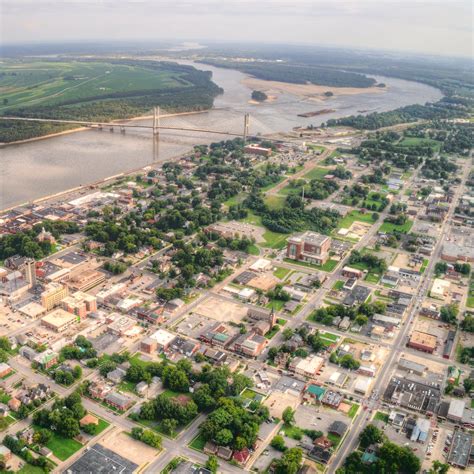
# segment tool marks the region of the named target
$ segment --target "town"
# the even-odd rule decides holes
[[[257,472],[293,473],[354,472],[454,472],[473,469],[474,389],[474,171],[472,164],[472,124],[462,120],[426,120],[367,132],[343,126],[304,129],[246,141],[239,138],[198,146],[179,160],[159,164],[7,210],[0,213],[0,419],[2,468],[16,472],[97,472],[105,464],[120,472],[164,473]]]

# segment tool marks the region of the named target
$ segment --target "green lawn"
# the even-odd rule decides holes
[[[285,205],[286,197],[273,194],[269,195],[267,195],[264,200],[265,204],[271,209],[282,209]]]
[[[303,178],[310,179],[314,179],[323,178],[325,175],[330,174],[332,170],[328,168],[316,167],[315,167],[303,176],[305,177]]]
[[[110,423],[100,418],[99,417],[99,422],[97,426],[96,433],[96,435],[100,434],[102,432],[111,425],[110,424]]]
[[[293,186],[292,184],[287,184],[287,185],[280,189],[278,192],[279,195],[286,198],[286,196],[294,194],[300,194],[301,190],[301,188],[297,186]]]
[[[471,399],[471,408],[474,409],[474,399]]]
[[[354,418],[357,413],[360,406],[360,405],[356,403],[352,403],[352,405],[348,413],[348,416],[352,419]]]
[[[341,219],[338,225],[338,229],[345,228],[350,228],[352,224],[356,221],[368,223],[373,224],[375,221],[372,216],[373,212],[369,212],[363,213],[359,211],[352,211],[345,216],[345,217]]]
[[[271,248],[278,249],[282,248],[286,245],[286,241],[289,235],[265,230],[263,237],[265,242],[259,245],[267,248]],[[255,225],[260,227],[264,227],[261,221],[261,217],[251,212],[249,212],[246,218],[240,220],[242,222]]]
[[[377,411],[374,417],[374,420],[380,420],[386,423],[388,423],[389,419],[389,415],[385,413],[378,411]]]
[[[284,306],[287,303],[284,301],[276,299],[271,299],[268,304],[267,302],[266,308],[271,309],[273,308],[276,311],[281,311]]]
[[[429,261],[428,259],[423,259],[423,261],[420,269],[420,273],[423,274],[426,269],[427,265],[428,265]]]
[[[230,198],[226,201],[223,204],[229,207],[232,206],[239,204],[244,201],[244,200],[247,196],[247,194],[245,193],[240,193]]]
[[[291,270],[281,267],[276,267],[276,268],[273,273],[274,276],[282,280],[286,277]]]
[[[80,449],[81,449],[83,445],[77,441],[73,439],[69,439],[63,438],[53,432],[53,434],[50,440],[46,445],[47,448],[51,449],[56,457],[62,461],[66,460]]]
[[[376,273],[370,272],[369,272],[364,279],[366,281],[370,283],[377,284],[379,281],[381,277],[382,276]]]
[[[285,179],[285,176],[279,176],[278,180],[275,182],[261,188],[260,187],[260,191],[265,192],[271,189],[277,185],[278,184]]]
[[[308,148],[314,151],[319,151],[321,153],[327,148],[321,145],[317,145],[309,143],[310,144],[306,144],[307,148]]]
[[[284,261],[290,263],[316,269],[327,272],[332,272],[338,264],[339,262],[335,260],[331,259],[330,259],[323,265],[316,265],[287,258],[285,258]]]
[[[129,392],[131,393],[135,393],[135,383],[128,381],[124,380],[118,385],[118,389],[121,391]]]
[[[279,332],[280,328],[280,327],[277,323],[266,335],[265,333],[265,338],[270,339],[271,339]]]
[[[31,465],[26,463],[20,470],[16,471],[15,470],[16,474],[44,474],[45,471],[41,468],[40,467]]]
[[[328,433],[327,436],[328,439],[332,442],[334,447],[336,447],[340,444],[341,440],[341,437],[338,435],[330,433]]]
[[[345,282],[341,280],[339,280],[335,282],[332,289],[335,290],[341,290],[343,287]]]
[[[188,446],[198,451],[202,451],[206,443],[206,441],[202,435],[200,434],[194,438]]]
[[[436,140],[428,138],[410,137],[404,137],[398,144],[399,146],[403,146],[407,147],[423,145],[424,146],[429,146],[434,149],[439,150],[440,148],[440,142]]]
[[[257,245],[253,244],[251,244],[248,248],[247,250],[250,255],[258,256],[260,253],[260,251]]]
[[[302,429],[294,425],[289,425],[285,423],[282,428],[282,430],[287,437],[298,440],[302,437],[304,433]]]
[[[388,222],[384,222],[379,229],[379,232],[388,233],[392,233],[396,231],[397,231],[401,233],[405,233],[405,234],[409,232],[413,224],[413,220],[407,220],[406,224],[400,225],[395,224]]]
[[[321,338],[327,339],[333,342],[337,342],[338,341],[340,337],[338,335],[331,333],[322,331],[318,334],[322,337]]]

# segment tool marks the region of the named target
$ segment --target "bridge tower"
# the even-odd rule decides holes
[[[155,136],[159,136],[159,130],[160,132],[159,126],[160,128],[160,108],[158,107],[154,107],[153,112],[153,135]]]
[[[246,142],[249,131],[249,115],[247,112],[244,116],[244,125],[243,138],[244,142]]]

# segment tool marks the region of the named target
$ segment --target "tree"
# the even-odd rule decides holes
[[[283,412],[282,415],[282,417],[285,423],[289,425],[293,424],[295,412],[291,407],[286,407]]]
[[[216,437],[215,435],[215,440],[218,445],[225,446],[229,445],[232,441],[233,439],[233,435],[232,433],[229,429],[225,428],[217,432]]]
[[[449,471],[449,464],[446,464],[441,462],[437,460],[433,461],[432,466],[428,472],[428,474],[447,474]]]
[[[41,428],[41,429],[36,430],[34,435],[33,438],[36,443],[43,445],[47,444],[50,440],[52,436],[52,432],[49,430],[45,428]]]
[[[271,442],[271,446],[279,451],[283,451],[282,452],[286,450],[286,447],[284,439],[281,435],[275,435]]]
[[[382,442],[384,438],[382,432],[378,428],[371,424],[370,424],[360,433],[359,438],[361,447],[365,448],[372,444],[377,444]]]
[[[474,331],[474,317],[468,314],[466,314],[460,325],[462,330],[468,332],[473,333]]]
[[[219,466],[218,461],[216,456],[210,455],[206,463],[205,467],[213,473],[216,473]]]
[[[440,311],[440,315],[442,320],[443,321],[450,324],[455,324],[457,320],[457,316],[459,311],[458,306],[455,304],[450,304],[442,307]]]
[[[95,423],[91,423],[81,427],[84,432],[90,435],[92,435],[96,434],[97,429],[97,425],[93,424]]]
[[[286,450],[281,458],[275,462],[275,474],[296,474],[300,468],[302,463],[303,456],[302,455],[302,449],[295,447]]]
[[[178,422],[174,419],[170,418],[166,418],[162,420],[161,425],[162,428],[165,433],[169,435],[173,435],[178,425]]]
[[[161,449],[162,443],[162,439],[160,435],[149,429],[145,429],[142,434],[141,439],[141,441],[150,446],[157,449]]]
[[[66,417],[61,417],[61,421],[57,425],[56,427],[59,434],[66,438],[73,438],[80,434],[80,428],[78,420],[71,416],[64,416]]]

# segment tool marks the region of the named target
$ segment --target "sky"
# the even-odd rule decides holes
[[[472,56],[473,37],[472,33],[473,15],[471,0],[0,0],[0,38],[2,43],[53,42],[72,42],[92,40],[141,40],[248,41],[252,42],[305,44],[418,52],[454,56]]]

